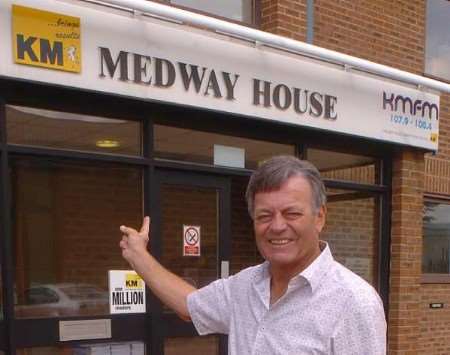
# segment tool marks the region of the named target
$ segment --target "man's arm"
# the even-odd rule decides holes
[[[349,300],[347,304],[347,309],[338,323],[331,341],[332,354],[337,355],[345,354],[346,355],[386,355],[386,322],[382,303],[377,295],[371,295],[370,297],[358,299]]]
[[[122,256],[128,261],[131,266],[143,279],[147,285],[160,300],[179,315],[184,320],[189,321],[190,317],[187,305],[187,296],[197,289],[185,281],[165,268],[148,252],[147,247],[149,239],[150,217],[145,217],[141,228],[139,232],[132,228],[124,226],[120,226],[120,230],[123,234],[120,244],[122,251]]]

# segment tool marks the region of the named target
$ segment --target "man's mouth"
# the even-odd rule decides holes
[[[269,242],[270,244],[275,245],[285,245],[292,241],[289,239],[270,239]]]

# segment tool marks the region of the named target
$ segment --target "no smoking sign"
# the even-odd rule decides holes
[[[201,227],[199,226],[183,225],[183,256],[201,256],[200,249],[201,232]]]

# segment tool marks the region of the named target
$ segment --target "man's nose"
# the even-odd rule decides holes
[[[280,233],[287,229],[287,224],[285,219],[282,215],[281,213],[277,213],[274,217],[271,224],[271,228],[272,232],[276,233]]]

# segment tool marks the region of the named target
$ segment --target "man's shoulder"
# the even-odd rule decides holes
[[[238,282],[250,282],[254,280],[258,279],[264,276],[264,272],[265,273],[267,268],[264,262],[260,264],[256,265],[245,268],[233,275],[229,278],[232,279]]]
[[[350,302],[355,306],[359,305],[362,307],[366,307],[372,305],[377,307],[382,305],[380,297],[374,287],[361,277],[338,262],[335,262],[335,266],[332,274],[331,275],[331,280],[339,293],[343,297],[349,302]]]

